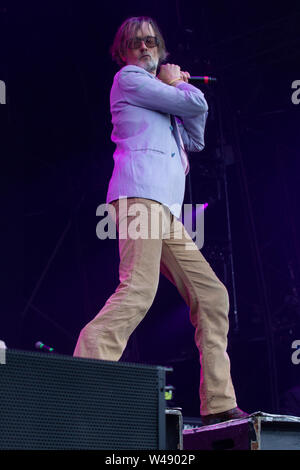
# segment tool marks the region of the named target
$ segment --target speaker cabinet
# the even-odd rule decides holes
[[[164,367],[86,359],[54,354],[13,350],[7,350],[5,361],[0,364],[0,388],[1,392],[0,409],[1,424],[0,449],[108,449],[112,450],[135,449],[166,449],[165,384],[165,374],[168,369]]]

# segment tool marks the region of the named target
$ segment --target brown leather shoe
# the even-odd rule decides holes
[[[237,419],[246,418],[250,415],[236,407],[227,411],[219,413],[201,416],[201,421],[202,419],[203,426],[206,426],[215,424],[227,421]]]

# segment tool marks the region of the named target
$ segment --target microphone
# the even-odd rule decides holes
[[[54,348],[51,347],[46,345],[40,341],[36,342],[35,345],[36,349],[37,349],[50,353],[54,352]]]
[[[194,80],[201,81],[207,84],[209,83],[216,82],[217,82],[217,78],[208,76],[192,76],[188,79],[190,80]]]

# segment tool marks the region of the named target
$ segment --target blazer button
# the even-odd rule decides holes
[[[170,125],[170,130],[173,131],[173,127],[174,126]]]
[[[171,154],[171,157],[174,157],[175,156],[175,152]]]

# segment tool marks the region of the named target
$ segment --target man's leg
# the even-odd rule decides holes
[[[190,309],[190,318],[195,330],[195,341],[200,353],[201,372],[200,387],[201,415],[208,415],[226,411],[237,407],[236,399],[230,373],[230,362],[226,351],[227,347],[228,321],[229,302],[227,291],[186,231],[180,221],[173,217],[169,236],[163,240],[161,264],[161,271],[178,289]]]
[[[161,235],[154,239],[150,239],[151,221],[150,212],[151,204],[160,205],[147,199],[135,198],[128,198],[126,204],[119,206],[118,201],[113,204],[116,210],[116,222],[119,233],[119,248],[120,258],[119,273],[120,283],[97,316],[82,329],[74,352],[74,356],[93,358],[116,361],[120,359],[131,334],[146,314],[154,299],[158,286],[160,271],[160,263],[162,244]],[[130,234],[131,222],[135,222],[135,215],[128,216],[128,210],[135,203],[142,203],[148,212],[147,219],[139,219],[143,226],[139,229],[148,235],[146,239],[133,239]],[[127,232],[125,235],[122,227],[127,226]],[[122,233],[120,237],[120,228]]]

